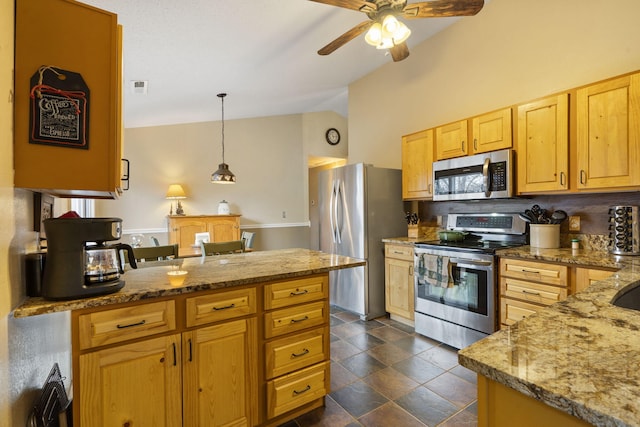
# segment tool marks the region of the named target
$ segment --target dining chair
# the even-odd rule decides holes
[[[136,261],[154,261],[171,259],[178,258],[178,244],[174,244],[170,245],[156,246],[133,248],[134,258],[135,256]]]
[[[204,242],[200,242],[202,257],[213,255],[230,254],[240,252],[244,252],[244,246],[242,240],[235,240],[237,241],[215,242],[210,243]]]
[[[245,251],[252,248],[253,246],[253,241],[256,233],[252,232],[243,231],[241,234],[241,240],[243,241],[244,245],[244,249]]]
[[[154,245],[155,247],[160,246],[159,240],[156,237],[152,236],[151,235],[150,239]]]

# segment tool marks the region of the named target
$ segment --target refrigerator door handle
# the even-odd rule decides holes
[[[336,210],[337,212],[337,182],[334,180],[332,184],[333,188],[332,189],[329,206],[330,225],[332,236],[332,240],[335,245],[337,236],[337,228],[336,223],[337,215]]]
[[[337,190],[336,194],[335,213],[335,232],[336,240],[337,244],[342,244],[342,238],[341,238],[343,226],[344,214],[344,183],[339,179],[336,186]]]

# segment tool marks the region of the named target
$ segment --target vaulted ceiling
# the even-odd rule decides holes
[[[394,64],[389,55],[366,44],[363,34],[327,56],[318,55],[317,50],[367,18],[363,13],[304,0],[82,0],[86,3],[118,14],[118,20],[124,27],[124,119],[126,128],[220,120],[221,108],[216,93],[225,92],[225,119],[257,117],[332,110],[347,117],[348,84],[382,66],[404,67],[412,58]],[[413,33],[407,42],[410,49],[447,26],[462,18],[432,18],[406,21]],[[135,93],[133,81],[148,81],[146,94]]]

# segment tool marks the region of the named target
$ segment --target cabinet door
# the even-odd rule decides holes
[[[578,189],[587,189],[632,186],[640,185],[639,151],[640,141],[640,74],[634,74],[592,85],[577,91],[577,185]]]
[[[436,128],[436,146],[437,160],[445,159],[463,156],[469,154],[468,134],[468,127],[467,120],[463,120],[443,126],[441,126]]]
[[[420,199],[431,198],[433,194],[432,189],[432,168],[434,148],[433,133],[433,129],[423,131],[402,137],[402,177],[403,199]]]
[[[472,119],[472,154],[482,153],[512,147],[512,115],[511,108],[506,108],[501,110],[481,115]]]
[[[563,94],[518,106],[517,142],[518,180],[517,184],[518,194],[525,193],[568,190],[568,163],[569,159],[568,138],[568,94]]]
[[[198,329],[183,334],[184,384],[184,427],[229,426],[253,426],[257,421],[258,391],[257,376],[258,363],[257,356],[257,327],[255,318],[249,318]]]
[[[575,281],[574,288],[572,294],[583,290],[595,282],[607,279],[610,276],[614,273],[613,271],[596,269],[582,268],[575,268]]]
[[[172,227],[170,230],[171,239],[170,244],[178,243],[180,249],[189,248],[195,243],[195,233],[208,232],[207,222],[201,219],[186,219],[171,219]]]
[[[408,261],[389,258],[385,258],[385,299],[386,311],[391,314],[395,314],[410,320],[414,320],[414,289],[413,266],[413,261]]]
[[[118,112],[120,97],[119,89],[120,41],[116,15],[112,13],[74,1],[64,0],[18,0],[16,4],[15,71],[14,163],[15,175],[15,186],[62,196],[102,198],[117,198],[120,190],[120,173],[121,165],[119,139],[121,124]],[[85,129],[88,143],[86,149],[30,143],[30,80],[42,65],[49,65],[80,74],[90,90],[89,105],[89,119]]]
[[[223,242],[227,241],[240,240],[240,235],[239,222],[237,217],[215,217],[207,220],[207,229],[211,236],[212,242]]]
[[[182,411],[180,343],[179,335],[173,335],[138,342],[85,354],[79,357],[80,387],[80,424],[84,427],[111,427],[115,426],[158,427],[172,427],[181,425]]]

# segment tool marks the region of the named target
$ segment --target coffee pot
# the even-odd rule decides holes
[[[120,252],[126,250],[131,268],[137,268],[132,247],[124,243],[107,244],[107,242],[121,239],[122,222],[121,218],[56,218],[44,220],[44,225],[47,238],[47,257],[42,284],[42,295],[45,299],[62,300],[108,294],[120,290],[126,283],[120,278],[124,272]]]

